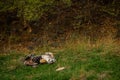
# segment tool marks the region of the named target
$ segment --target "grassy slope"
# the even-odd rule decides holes
[[[120,61],[120,57],[113,54],[111,53],[113,52],[108,52],[104,51],[101,49],[84,50],[78,49],[74,50],[72,49],[66,49],[62,51],[58,51],[56,55],[57,62],[53,64],[48,64],[40,65],[37,67],[36,68],[25,66],[20,62],[20,58],[24,56],[24,55],[25,54],[12,52],[8,55],[0,55],[0,76],[1,80],[70,80],[68,79],[73,80],[120,80]],[[66,67],[66,69],[62,71],[58,72],[55,71],[55,69],[62,66]]]

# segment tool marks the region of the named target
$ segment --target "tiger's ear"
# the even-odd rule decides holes
[[[47,52],[44,54],[50,55],[51,57],[55,57],[54,56],[52,52]]]
[[[44,59],[40,59],[40,63],[46,63],[48,62]]]
[[[53,58],[55,56],[52,54],[49,55]]]

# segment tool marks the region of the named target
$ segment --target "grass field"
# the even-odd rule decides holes
[[[75,49],[67,48],[61,51],[57,51],[55,55],[55,56],[57,60],[54,64],[49,64],[39,65],[35,68],[28,66],[24,66],[21,61],[20,59],[25,56],[25,54],[20,52],[17,52],[13,51],[8,54],[4,55],[0,55],[0,80],[120,80],[120,56],[116,55],[114,52],[110,51],[105,51],[104,48],[95,48],[88,50],[83,49],[78,47],[78,48]],[[57,72],[56,71],[57,67],[58,69],[60,67],[65,67],[65,69],[61,71]]]

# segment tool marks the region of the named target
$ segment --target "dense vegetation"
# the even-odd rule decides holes
[[[1,45],[4,45],[1,50],[5,49],[5,50],[9,48],[10,49],[16,48],[16,43],[28,48],[32,46],[33,47],[38,46],[40,47],[45,46],[49,46],[56,47],[60,46],[60,43],[64,43],[64,41],[71,39],[73,39],[79,37],[85,37],[91,41],[95,41],[104,37],[119,38],[120,26],[119,18],[120,14],[120,9],[119,4],[120,6],[120,1],[118,0],[34,0],[6,0],[7,1],[1,0],[0,3],[0,37]]]

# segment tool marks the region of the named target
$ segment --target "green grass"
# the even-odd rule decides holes
[[[79,49],[73,50],[75,49],[66,49],[62,51],[57,51],[57,54],[56,52],[55,56],[57,60],[54,64],[50,64],[38,65],[39,66],[35,68],[28,66],[24,66],[20,60],[24,55],[23,53],[11,52],[7,55],[0,55],[0,76],[1,80],[120,80],[120,56],[116,56],[114,53],[105,51],[102,48],[98,49],[95,48],[91,50],[82,50],[78,48]],[[65,67],[66,69],[62,71],[56,72],[55,70],[59,67]]]

